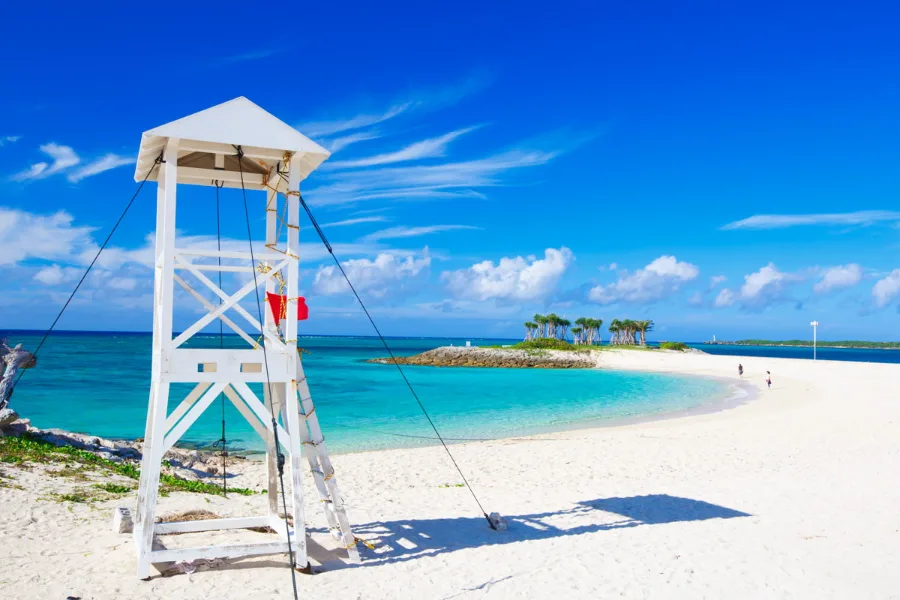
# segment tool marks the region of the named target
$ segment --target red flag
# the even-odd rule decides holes
[[[271,293],[267,293],[267,298],[273,314],[276,325],[280,324],[280,320],[287,314],[287,297]],[[298,305],[297,320],[307,320],[309,315],[309,310],[304,297],[298,297]]]

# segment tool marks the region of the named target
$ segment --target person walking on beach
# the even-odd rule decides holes
[[[772,382],[771,376],[769,371],[767,371],[767,376],[766,381],[768,388],[771,388]]]
[[[738,368],[739,377],[743,378],[743,367],[741,363],[740,365],[739,363]]]

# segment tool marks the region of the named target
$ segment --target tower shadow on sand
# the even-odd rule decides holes
[[[483,517],[463,517],[440,519],[416,519],[360,524],[353,527],[355,535],[375,544],[375,550],[364,550],[362,565],[347,565],[336,551],[329,551],[312,541],[309,550],[311,556],[321,563],[325,570],[366,567],[405,561],[471,548],[584,534],[636,526],[746,517],[750,514],[702,501],[661,494],[620,498],[616,497],[580,502],[570,508],[557,511],[523,515],[506,516],[508,529],[502,532],[490,530]]]

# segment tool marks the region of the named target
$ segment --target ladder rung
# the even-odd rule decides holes
[[[323,471],[322,471],[318,469],[311,469],[311,472],[315,475],[322,477],[324,481],[327,481],[333,477],[334,477],[335,473],[333,470],[330,474],[326,476]]]

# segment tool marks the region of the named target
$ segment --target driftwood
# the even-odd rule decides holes
[[[23,369],[33,368],[36,364],[36,357],[31,353],[23,349],[21,344],[11,348],[8,344],[8,340],[0,340],[0,360],[6,366],[0,383],[0,410],[6,408],[11,398],[18,372]]]

